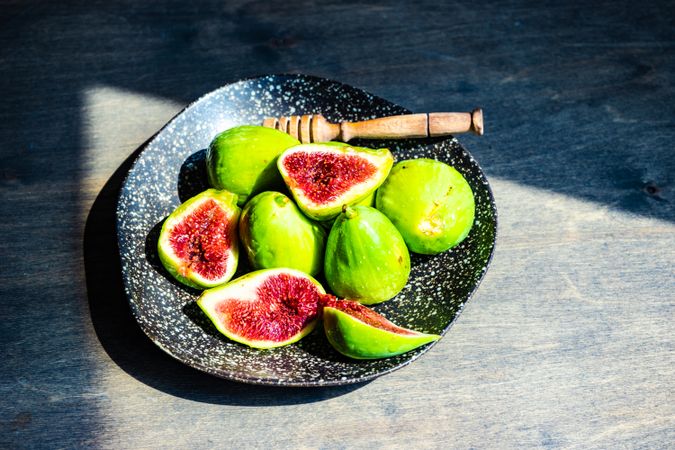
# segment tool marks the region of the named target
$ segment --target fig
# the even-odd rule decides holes
[[[323,268],[323,260],[327,233],[320,225],[304,216],[292,200],[282,193],[267,191],[254,196],[244,207],[239,224],[240,238],[249,260],[254,268],[259,269],[282,267],[293,268],[311,275],[317,275]]]
[[[375,207],[375,191],[368,195],[369,196],[358,202],[353,206],[368,206]],[[318,222],[327,232],[329,232],[335,220],[329,220]]]
[[[376,191],[374,191],[362,200],[356,203],[356,205],[370,206],[373,207],[375,206],[375,197]]]
[[[229,129],[217,135],[210,144],[206,153],[206,162],[208,179],[211,186],[217,189],[226,189],[238,195],[238,205],[242,207],[251,196],[266,190],[272,190],[283,187],[283,182],[278,172],[276,164],[279,154],[287,148],[300,144],[299,141],[287,134],[277,130],[260,126],[243,125]]]
[[[160,260],[169,273],[180,282],[195,288],[208,288],[222,284],[230,280],[236,271],[238,260],[237,226],[241,209],[236,206],[237,195],[224,190],[208,189],[183,203],[167,217],[162,227],[158,241],[158,252]]]
[[[333,224],[328,237],[324,265],[324,274],[330,288],[339,297],[355,299],[364,304],[372,304],[385,301],[393,297],[404,288],[410,273],[410,257],[403,239],[397,229],[386,216],[374,208],[366,206],[346,207]]]
[[[375,359],[395,356],[409,351],[439,339],[439,335],[423,333],[397,326],[378,313],[356,301],[332,299],[323,301],[323,324],[326,336],[331,345],[339,352],[346,356],[357,359]]]
[[[272,348],[287,345],[297,341],[312,331],[316,325],[320,311],[320,301],[325,292],[323,288],[316,280],[300,271],[284,268],[278,268],[251,272],[225,285],[204,291],[197,301],[198,305],[222,334],[234,341],[259,349]]]
[[[457,245],[468,235],[474,221],[475,209],[474,197],[470,186],[458,171],[445,163],[430,159],[418,159],[402,161],[394,166],[388,178],[378,190],[376,196],[376,207],[388,217],[400,232],[411,251],[423,254],[436,254],[447,250]]]
[[[333,143],[328,144],[322,143],[295,146],[283,152],[278,159],[278,167],[283,179],[301,210],[309,217],[321,221],[330,220],[339,214],[343,205],[354,205],[365,199],[383,183],[393,164],[393,156],[387,148],[371,149],[351,146],[347,144]]]

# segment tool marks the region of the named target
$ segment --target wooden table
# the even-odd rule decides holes
[[[0,447],[5,448],[421,448],[669,448],[675,441],[674,356],[675,248],[675,26],[672,2],[566,2],[545,6],[538,2],[243,2],[96,2],[4,2],[0,9],[0,210],[0,397]],[[221,85],[250,75],[298,71],[336,79],[365,89],[418,112],[485,108],[486,135],[459,137],[484,168],[494,188],[500,216],[497,252],[484,282],[449,335],[413,365],[366,384],[340,388],[288,389],[243,385],[210,377],[172,360],[147,340],[130,316],[122,290],[114,235],[115,196],[130,162],[126,159],[187,103]]]

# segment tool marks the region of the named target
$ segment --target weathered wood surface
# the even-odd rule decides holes
[[[674,358],[675,252],[675,22],[672,2],[566,2],[544,6],[541,2],[281,2],[235,2],[4,2],[0,8],[0,269],[0,447],[207,448],[299,447],[320,448],[670,448],[675,440]],[[449,335],[415,364],[367,384],[335,389],[275,389],[229,383],[197,372],[170,359],[145,338],[129,316],[121,290],[113,226],[115,197],[130,155],[185,104],[216,87],[242,77],[281,72],[303,72],[337,79],[363,88],[419,112],[485,108],[486,136],[459,138],[482,164],[493,184],[500,214],[498,249],[485,281]]]

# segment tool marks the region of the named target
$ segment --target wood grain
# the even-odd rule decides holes
[[[0,8],[0,217],[0,394],[0,448],[414,448],[669,448],[675,440],[675,326],[675,211],[672,143],[675,139],[675,55],[672,7],[667,1],[645,2],[637,10],[630,1],[551,4],[488,1],[479,8],[459,2],[314,3],[220,2],[94,2],[5,2]],[[462,111],[481,104],[489,126],[485,137],[462,135],[460,139],[487,172],[495,190],[500,216],[497,252],[483,284],[449,334],[414,365],[364,385],[332,389],[279,389],[240,385],[205,376],[170,359],[146,339],[130,317],[120,282],[114,231],[115,198],[133,152],[186,104],[218,86],[250,75],[298,71],[333,78],[365,89],[417,111]]]
[[[361,122],[345,122],[340,125],[340,139],[344,141],[348,141],[354,138],[370,138],[381,139],[410,137],[414,138],[427,137],[428,127],[428,116],[424,113],[375,119]]]

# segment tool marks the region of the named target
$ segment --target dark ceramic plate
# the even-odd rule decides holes
[[[134,316],[145,333],[162,349],[187,365],[223,378],[257,384],[300,386],[339,385],[366,381],[390,372],[410,363],[428,350],[433,344],[396,357],[381,360],[359,361],[343,357],[330,347],[320,328],[296,344],[273,350],[254,350],[229,340],[218,333],[194,303],[200,292],[182,286],[173,280],[161,266],[156,253],[156,243],[162,221],[183,201],[206,188],[204,161],[205,149],[215,134],[228,128],[243,124],[260,124],[265,116],[320,113],[331,121],[360,120],[410,112],[404,108],[355,88],[334,81],[302,75],[278,75],[246,80],[231,84],[210,93],[193,103],[173,119],[147,144],[131,168],[120,193],[117,211],[118,238],[126,293]],[[473,189],[476,200],[476,221],[468,238],[455,249],[433,257],[412,254],[412,268],[409,284],[393,299],[374,308],[398,325],[429,333],[445,334],[485,274],[494,249],[496,233],[496,208],[488,182],[475,160],[454,138],[439,140],[427,140],[357,143],[373,146],[389,146],[397,160],[421,157],[436,158],[453,166],[463,174]],[[238,275],[247,269],[241,265]]]

